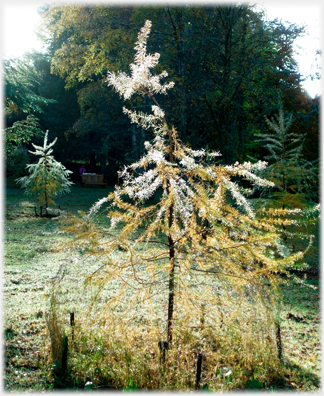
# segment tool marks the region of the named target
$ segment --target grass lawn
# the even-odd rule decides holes
[[[67,236],[59,232],[60,218],[43,218],[34,216],[34,201],[26,197],[20,188],[7,187],[5,199],[5,234],[3,276],[4,280],[3,288],[5,359],[4,363],[5,389],[9,391],[25,391],[48,390],[52,388],[51,367],[45,347],[46,323],[45,316],[49,303],[47,296],[50,291],[50,281],[63,263],[73,260],[73,257],[59,251],[54,247],[58,242],[66,240]],[[320,331],[320,313],[319,288],[313,289],[298,285],[282,286],[283,306],[281,314],[282,324],[282,337],[286,375],[271,386],[271,389],[296,390],[318,390],[320,385],[321,360]],[[69,194],[56,201],[65,212],[76,213],[80,210],[86,211],[99,199],[106,196],[111,189],[93,188],[82,188],[75,185]],[[307,279],[308,283],[318,287],[319,279]],[[97,222],[104,225],[106,221],[104,215],[99,215]]]

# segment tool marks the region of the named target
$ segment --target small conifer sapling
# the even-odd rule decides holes
[[[15,180],[24,188],[25,188],[27,193],[37,198],[41,205],[45,205],[46,215],[48,214],[49,205],[55,205],[54,201],[54,197],[70,191],[70,187],[73,183],[68,178],[72,171],[66,169],[64,165],[57,161],[52,154],[53,150],[52,148],[58,139],[56,137],[53,142],[48,144],[48,131],[45,132],[43,147],[32,144],[36,151],[28,151],[31,153],[39,157],[40,157],[37,163],[27,165],[27,168],[30,174]]]
[[[258,141],[262,143],[269,153],[265,158],[268,162],[268,166],[262,171],[261,175],[274,183],[274,189],[263,191],[262,196],[271,200],[268,200],[271,205],[281,208],[301,208],[309,204],[309,193],[310,187],[318,176],[318,165],[307,160],[302,156],[303,144],[306,134],[299,135],[292,131],[289,131],[293,121],[293,115],[285,113],[281,102],[279,102],[279,113],[270,119],[265,116],[265,119],[270,131],[257,135]]]

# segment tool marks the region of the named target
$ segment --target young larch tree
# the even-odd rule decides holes
[[[165,321],[164,331],[170,348],[175,343],[174,336],[175,327],[180,338],[182,330],[198,326],[203,312],[203,323],[214,328],[238,321],[238,311],[249,303],[256,307],[258,302],[268,309],[264,315],[268,315],[273,308],[277,273],[285,273],[302,256],[302,252],[289,255],[281,240],[282,225],[292,222],[286,216],[288,211],[293,218],[294,210],[266,210],[256,213],[246,196],[251,194],[251,189],[239,185],[236,180],[240,177],[253,186],[272,187],[274,183],[258,177],[255,173],[265,169],[266,163],[262,161],[253,164],[249,162],[225,166],[217,163],[220,153],[195,150],[185,146],[178,138],[175,128],[167,123],[166,117],[157,100],[157,94],[166,94],[173,86],[172,82],[162,84],[160,80],[167,76],[167,71],[154,76],[150,70],[158,64],[160,54],[146,54],[146,45],[152,22],[146,21],[138,36],[134,63],[130,65],[131,75],[108,72],[107,80],[126,101],[134,94],[146,95],[152,102],[152,114],[147,114],[123,108],[133,124],[154,131],[154,141],[145,143],[146,153],[138,162],[124,168],[119,174],[122,184],[106,197],[97,202],[83,219],[69,219],[70,225],[66,230],[79,234],[78,246],[88,246],[87,251],[103,258],[103,264],[87,277],[90,284],[98,285],[98,293],[103,293],[107,284],[119,284],[105,306],[103,322],[110,323],[115,332],[124,328],[126,317],[128,324],[138,323],[139,318],[134,307],[156,299],[158,294],[165,297],[166,301],[164,313],[158,312],[156,317]],[[109,202],[110,240],[100,241],[91,219],[106,202]],[[155,204],[150,199],[160,191],[162,195]],[[121,301],[125,301],[126,296],[127,306],[122,313]],[[148,317],[154,321],[152,311]]]

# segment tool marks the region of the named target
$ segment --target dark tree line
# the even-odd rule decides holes
[[[159,98],[168,115],[170,123],[176,126],[182,140],[194,149],[205,147],[218,150],[222,153],[222,163],[227,164],[246,160],[251,156],[261,160],[267,152],[253,137],[266,129],[265,116],[270,117],[278,112],[278,104],[281,100],[284,110],[295,114],[292,129],[298,133],[307,133],[304,154],[310,159],[318,158],[319,116],[319,101],[308,97],[301,88],[301,80],[293,55],[293,41],[303,32],[303,28],[293,25],[285,25],[277,21],[265,22],[260,14],[247,4],[203,7],[194,6],[170,7],[117,7],[74,5],[66,6],[57,5],[45,6],[40,10],[42,17],[41,33],[48,45],[47,55],[33,54],[33,66],[42,77],[42,83],[37,88],[37,95],[56,100],[55,104],[47,105],[38,116],[44,130],[49,129],[51,137],[58,136],[56,159],[64,161],[84,162],[94,169],[101,169],[113,183],[118,168],[139,158],[142,153],[144,141],[150,139],[149,132],[140,129],[129,122],[122,112],[122,102],[118,95],[107,87],[106,78],[107,71],[127,71],[133,56],[133,46],[139,29],[148,18],[152,21],[152,30],[148,47],[150,53],[159,52],[161,56],[157,71],[166,69],[170,71],[170,80],[175,81],[175,88],[167,96]],[[129,100],[128,108],[145,109],[152,104],[145,97]]]

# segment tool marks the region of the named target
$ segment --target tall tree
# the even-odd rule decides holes
[[[68,131],[80,116],[80,110],[77,99],[77,94],[76,89],[72,88],[68,90],[65,87],[65,81],[57,75],[53,75],[50,70],[51,55],[47,53],[43,54],[39,53],[35,53],[30,56],[31,60],[40,77],[41,83],[38,93],[48,98],[54,99],[57,102],[48,106],[44,110],[38,117],[43,130],[49,129],[53,135],[58,138],[56,145],[56,157],[58,161],[65,163],[75,160],[85,161],[84,152],[79,157],[76,149],[77,141],[68,140]],[[42,144],[42,139],[33,141],[37,144]]]
[[[43,96],[38,93],[38,88],[41,82],[40,75],[30,62],[28,56],[24,59],[13,59],[4,61],[5,108],[6,119],[5,140],[6,155],[10,155],[14,148],[24,143],[28,143],[34,136],[39,136],[43,133],[40,128],[39,121],[35,115],[39,115],[44,109],[44,107],[51,103],[55,103],[55,100],[49,99]],[[26,114],[29,114],[26,119]]]
[[[165,58],[158,67],[162,70],[167,63],[176,87],[170,95],[173,105],[168,111],[168,120],[177,127],[183,140],[193,147],[208,146],[222,151],[224,163],[246,158],[250,151],[258,149],[254,142],[254,134],[262,131],[264,115],[270,114],[280,91],[287,93],[287,99],[291,92],[301,92],[300,82],[292,52],[294,39],[304,30],[294,25],[284,25],[277,22],[265,22],[262,15],[249,6],[242,4],[210,7],[187,6],[181,7],[118,7],[92,6],[50,6],[43,15],[44,27],[53,43],[52,71],[65,79],[68,87],[75,86],[79,89],[102,80],[105,70],[125,70],[132,55],[129,44],[135,38],[135,32],[144,19],[151,19],[154,24],[150,49],[165,52]],[[136,127],[125,135],[125,146],[132,147],[132,152],[140,152],[140,148],[134,151],[134,146],[145,137],[146,132]],[[146,98],[138,98],[130,105],[135,109],[146,109]],[[168,106],[163,97],[160,104]],[[103,99],[107,94],[101,89]],[[286,107],[285,95],[283,100]]]
[[[53,103],[53,101],[49,100],[44,97],[37,94],[36,90],[40,83],[40,77],[28,58],[24,59],[12,59],[4,61],[4,74],[5,96],[5,110],[6,114],[19,113],[17,112],[30,113],[32,112],[39,113],[43,111],[42,105],[43,106],[49,103]]]

